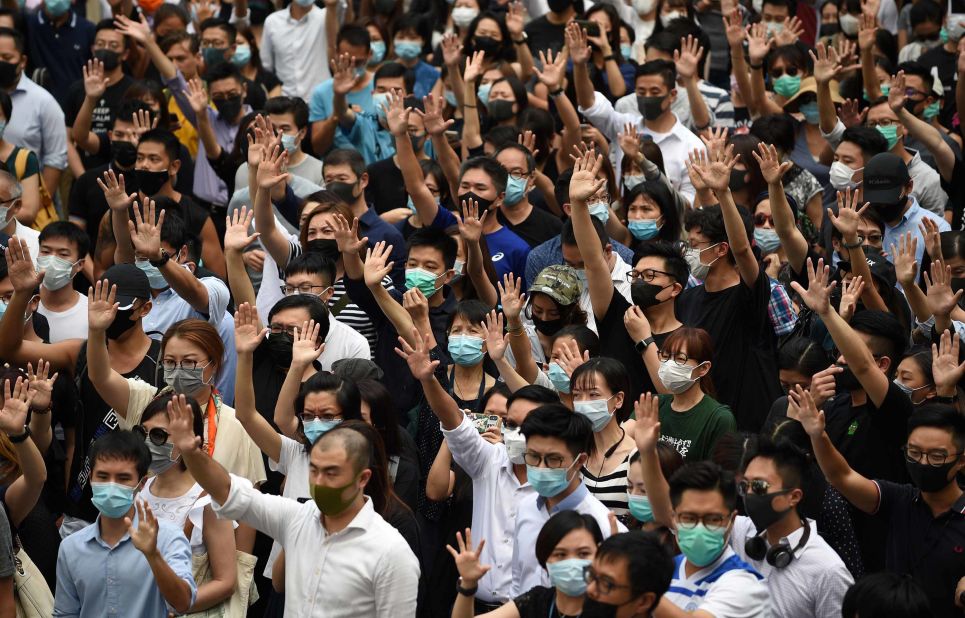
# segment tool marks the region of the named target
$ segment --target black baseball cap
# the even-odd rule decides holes
[[[874,155],[865,165],[863,176],[863,198],[865,202],[885,204],[896,204],[899,200],[902,188],[910,181],[910,177],[907,166],[901,158],[890,152]]]
[[[897,280],[894,265],[882,254],[881,250],[874,247],[867,246],[863,248],[865,256],[867,262],[873,278],[877,279],[880,283],[887,287],[895,287]],[[841,261],[838,265],[839,269],[844,272],[852,272],[851,264],[847,261]]]
[[[121,309],[129,309],[136,299],[146,300],[151,298],[151,289],[147,275],[133,264],[115,264],[109,268],[102,274],[101,281],[106,280],[112,285],[116,287],[116,301]]]

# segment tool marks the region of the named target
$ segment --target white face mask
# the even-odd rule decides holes
[[[701,260],[701,252],[714,248],[721,243],[717,243],[702,250],[698,248],[688,248],[685,253],[684,257],[688,264],[692,275],[697,279],[703,281],[709,273],[710,268],[720,257],[716,258],[709,264],[704,264]]]
[[[524,456],[526,445],[526,440],[519,428],[510,429],[504,427],[502,431],[502,437],[511,463],[520,465],[524,463]]]
[[[660,14],[660,19],[661,23],[664,28],[668,27],[671,22],[676,19],[681,18],[686,18],[687,14],[683,12],[677,11],[672,11],[665,14]]]
[[[574,401],[574,411],[586,417],[591,423],[594,432],[598,432],[607,426],[612,416],[609,410],[609,402],[613,397],[612,395],[610,398],[585,401]]]
[[[662,361],[658,371],[658,377],[667,389],[674,394],[678,394],[686,391],[699,379],[691,377],[694,370],[702,365],[702,363],[696,367],[692,367],[688,365],[680,366],[672,359],[666,361]]]
[[[52,291],[58,290],[66,286],[71,280],[73,276],[72,270],[75,264],[54,255],[43,255],[37,257],[37,271],[45,271],[43,286]]]
[[[783,31],[784,25],[782,22],[766,22],[765,26],[767,34],[772,37]]]
[[[763,0],[752,0],[752,7],[754,11],[758,14],[762,13],[763,4]]]
[[[479,10],[471,7],[455,7],[451,12],[453,23],[460,28],[465,28],[479,15]]]
[[[859,19],[857,16],[849,14],[841,14],[839,17],[839,23],[843,33],[849,36],[854,36],[857,34],[859,27]]]
[[[861,183],[853,181],[854,174],[864,169],[862,167],[856,170],[839,161],[834,161],[830,168],[830,184],[837,190],[842,191],[848,188],[856,189]]]
[[[654,9],[656,5],[656,0],[632,0],[633,7],[638,15],[642,15],[651,13]]]

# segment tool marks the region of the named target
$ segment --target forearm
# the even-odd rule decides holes
[[[876,368],[874,359],[869,349],[862,341],[856,333],[832,307],[826,311],[819,314],[829,333],[835,345],[847,361],[848,365],[856,375],[872,368]]]
[[[301,379],[307,367],[293,362],[287,373],[282,386],[279,392],[274,411],[274,422],[283,435],[292,439],[296,439],[298,428],[298,421],[294,412],[294,405],[301,386]]]
[[[925,145],[926,149],[934,155],[939,172],[944,181],[951,184],[955,161],[955,153],[942,137],[938,129],[902,108],[897,113],[900,121],[912,137]]]
[[[535,382],[537,374],[540,370],[533,356],[531,344],[530,340],[520,319],[518,318],[507,320],[507,325],[509,333],[509,342],[516,365],[516,372],[525,380],[531,384]]]
[[[108,214],[115,241],[114,252],[114,264],[134,263],[135,259],[135,253],[128,225],[129,215],[127,208],[122,209],[111,209]]]
[[[451,64],[446,64],[447,70],[447,77],[451,91],[456,99],[456,105],[457,109],[461,109],[465,103],[465,83],[458,62]]]
[[[443,133],[431,138],[437,162],[442,169],[452,195],[458,195],[459,177],[459,171],[461,162],[458,156]]]
[[[0,354],[5,359],[17,361],[18,353],[23,345],[23,323],[22,318],[31,297],[28,293],[15,291],[0,321]]]
[[[875,287],[871,272],[864,253],[863,247],[859,244],[856,235],[850,239],[845,238],[843,241],[847,246],[857,244],[859,246],[847,248],[853,276],[861,276],[866,283],[861,298],[866,308],[888,312],[890,311]]]
[[[465,82],[463,112],[462,147],[465,151],[476,148],[482,145],[481,131],[478,110],[479,103],[476,95],[475,82]]]
[[[274,461],[279,461],[281,450],[281,437],[261,415],[256,408],[253,380],[253,354],[249,352],[238,352],[236,367],[235,402],[236,416],[249,436],[258,448]]]
[[[242,252],[232,249],[226,249],[225,255],[226,261],[228,282],[230,290],[236,306],[239,306],[244,303],[248,303],[252,306],[256,306],[256,294],[242,258]],[[260,316],[258,327],[261,328]]]
[[[642,356],[649,375],[654,387],[655,392],[659,394],[667,394],[670,392],[662,382],[659,377],[659,372],[660,362],[657,351],[658,347],[655,342],[653,345],[648,345]]]
[[[560,217],[564,217],[564,213],[560,205],[557,201],[555,195],[555,186],[552,180],[538,170],[534,171],[534,180],[535,188],[540,191],[546,203],[547,208],[554,214]],[[571,148],[568,152],[572,152]]]
[[[193,309],[199,313],[207,315],[209,310],[209,297],[207,289],[194,274],[172,260],[168,260],[159,270],[169,285],[179,296],[190,304]]]
[[[703,95],[700,93],[696,76],[684,79],[688,98],[690,106],[693,126],[699,130],[702,130],[710,126],[711,122],[710,113]]]
[[[89,153],[97,152],[99,145],[99,140],[98,136],[91,132],[93,111],[96,101],[86,96],[74,120],[73,126],[71,128],[71,136],[75,142],[76,146]]]
[[[343,259],[343,265],[346,278],[354,280],[362,280],[364,276],[364,265],[360,256],[357,252],[347,252],[342,253]]]
[[[334,141],[335,132],[338,126],[338,118],[333,114],[331,117],[312,123],[311,142],[314,152],[323,155],[331,148]]]
[[[420,380],[428,404],[434,415],[438,418],[444,429],[449,430],[455,429],[462,422],[463,414],[456,402],[442,386],[433,375],[425,379]]]
[[[932,314],[925,293],[912,281],[908,282],[902,282],[902,290],[914,314],[917,321],[923,323],[932,317]]]
[[[155,582],[165,601],[179,613],[186,613],[192,604],[192,593],[191,586],[174,572],[158,551],[145,556],[153,573]]]
[[[573,73],[574,87],[578,106],[583,109],[588,109],[593,106],[595,100],[594,89],[590,79],[586,63],[577,63],[573,62]]]
[[[831,133],[837,125],[838,117],[833,104],[829,83],[818,83],[816,87],[817,89],[817,99],[819,111],[819,127],[823,134],[827,134]]]
[[[63,170],[50,166],[43,166],[42,173],[44,179],[44,183],[46,187],[54,188],[58,187]]]
[[[869,48],[860,50],[860,59],[863,85],[869,102],[875,102],[881,95],[881,89],[877,78],[873,53],[873,47],[867,47]]]
[[[474,603],[475,595],[469,596],[457,593],[450,618],[472,618],[474,615]],[[467,587],[470,585],[467,582],[463,581],[463,587]],[[474,582],[472,585],[476,585]]]
[[[739,92],[749,94],[745,98],[745,104],[748,108],[751,117],[754,118],[760,115],[757,107],[753,105],[753,101],[750,95],[752,89],[748,66],[743,53],[742,47],[738,45],[730,48],[730,55],[732,67],[732,75],[734,76]]]
[[[736,261],[741,278],[746,285],[752,285],[759,275],[759,266],[756,258],[753,253],[742,218],[733,199],[731,191],[727,188],[714,193],[720,203],[726,233],[731,253]]]
[[[43,413],[33,410],[29,424],[32,440],[41,454],[46,453],[52,441],[51,414],[49,410]]]
[[[449,494],[450,478],[452,458],[446,441],[443,440],[427,475],[425,492],[427,498],[433,501],[440,502],[448,498]]]
[[[338,39],[338,31],[339,27],[338,18],[337,4],[331,5],[326,4],[325,13],[324,25],[327,43],[327,57],[332,59],[337,58],[337,51],[336,42]],[[348,2],[349,6],[351,6],[351,2]]]
[[[768,189],[774,226],[784,248],[790,264],[795,272],[803,272],[808,250],[808,244],[796,223],[795,218],[787,199],[781,179],[774,183],[770,183]]]
[[[520,72],[519,79],[525,84],[534,75],[534,60],[532,54],[526,41],[519,43],[513,42],[514,47],[520,67]]]
[[[467,257],[466,264],[466,269],[472,283],[478,295],[480,300],[488,306],[496,306],[498,299],[498,295],[495,287],[488,277],[484,267],[484,260],[479,240],[466,242]]]
[[[355,114],[347,105],[345,94],[337,93],[333,93],[333,116],[338,119],[338,124],[342,127],[349,129],[355,124]]]
[[[224,504],[227,500],[230,492],[231,482],[229,474],[220,464],[216,462],[202,449],[194,449],[182,453],[183,461],[194,479],[212,498],[218,504]]]
[[[391,295],[382,285],[381,281],[373,285],[367,286],[376,302],[383,313],[392,324],[398,334],[404,338],[411,345],[415,345],[412,333],[414,325],[410,315]]]
[[[673,528],[672,514],[673,508],[671,503],[669,486],[662,472],[656,448],[640,453],[643,472],[643,479],[655,518],[655,522],[661,525]]]
[[[522,388],[531,384],[520,375],[509,363],[505,357],[494,361],[501,378],[511,392],[515,392]]]
[[[955,93],[956,109],[959,110],[965,110],[965,72],[959,71],[958,76]],[[960,123],[959,130],[964,139],[965,137],[965,123]]]
[[[626,84],[617,62],[613,59],[604,62],[604,67],[607,78],[607,83],[610,93],[614,100],[626,94]]]
[[[222,149],[218,142],[209,118],[208,110],[206,109],[196,114],[196,126],[199,137],[205,149],[205,155],[210,159],[216,159],[221,155]]]
[[[257,188],[253,202],[255,215],[255,230],[259,232],[262,243],[266,250],[280,267],[286,266],[289,260],[289,244],[275,225],[275,218],[271,207],[269,190]]]
[[[157,68],[162,80],[169,80],[174,78],[177,74],[177,69],[173,63],[164,53],[157,44],[152,36],[145,43],[145,48],[153,64]]]

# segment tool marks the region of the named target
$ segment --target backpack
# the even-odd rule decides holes
[[[42,174],[38,171],[39,182],[40,206],[31,228],[40,231],[49,223],[60,219],[55,207],[52,197],[45,186],[44,180]],[[14,175],[20,181],[26,172],[26,168],[30,151],[26,149],[20,148],[16,154]]]

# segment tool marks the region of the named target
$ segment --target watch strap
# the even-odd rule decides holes
[[[8,438],[12,444],[18,444],[26,441],[31,435],[30,427],[25,425],[21,434],[10,436],[8,434]]]
[[[636,351],[642,355],[651,344],[655,343],[653,336],[649,336],[635,344]]]
[[[462,586],[462,578],[460,577],[457,581],[456,589],[458,594],[465,596],[471,597],[475,595],[478,590],[478,583],[474,586],[470,588],[466,588]]]
[[[157,260],[149,260],[149,263],[153,266],[159,268],[165,265],[170,259],[170,254],[163,249],[161,249],[161,258]]]

